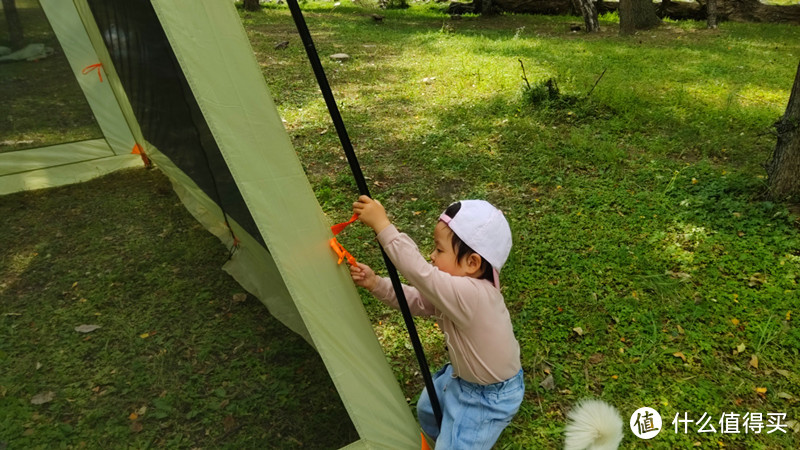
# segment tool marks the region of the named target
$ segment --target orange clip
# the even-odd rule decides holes
[[[335,237],[330,239],[329,244],[334,251],[339,257],[337,263],[337,264],[341,264],[345,258],[351,266],[355,266],[357,263],[356,259],[342,246]]]
[[[331,227],[331,230],[334,236],[329,242],[329,244],[334,251],[339,257],[337,264],[341,264],[345,258],[351,266],[355,266],[357,262],[355,258],[338,242],[335,236],[337,235],[350,224],[356,221],[358,218],[358,214],[354,214],[347,222],[337,224]]]

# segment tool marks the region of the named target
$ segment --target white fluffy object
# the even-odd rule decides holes
[[[623,437],[623,423],[619,413],[614,407],[601,400],[581,400],[568,414],[565,435],[565,450],[616,450]]]

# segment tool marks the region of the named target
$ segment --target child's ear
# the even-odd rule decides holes
[[[478,274],[482,266],[482,259],[480,255],[476,253],[471,253],[466,260],[467,271],[468,275],[472,276]]]

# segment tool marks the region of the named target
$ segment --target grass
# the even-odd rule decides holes
[[[39,147],[44,145],[102,137],[102,133],[92,117],[90,108],[74,77],[64,78],[64,72],[69,73],[69,65],[42,11],[35,0],[15,0],[23,29],[26,44],[40,43],[57,51],[50,57],[26,64],[1,64],[2,82],[0,86],[0,98],[4,98],[4,106],[0,118],[0,153],[19,149]],[[4,25],[0,31],[0,45],[8,45],[7,29]]]
[[[625,418],[642,405],[656,408],[664,419],[664,430],[651,444],[656,447],[796,448],[797,433],[673,433],[672,417],[685,413],[695,420],[709,412],[717,423],[722,413],[787,413],[786,421],[797,420],[800,391],[800,330],[798,326],[800,261],[797,206],[766,198],[763,164],[776,144],[770,128],[785,108],[800,52],[800,28],[783,25],[725,23],[711,32],[703,23],[666,21],[662,28],[620,38],[615,16],[602,16],[600,34],[569,33],[574,17],[501,16],[450,21],[435,5],[416,4],[407,10],[387,10],[382,24],[372,22],[370,10],[344,2],[304,4],[305,15],[373,194],[383,202],[396,224],[428,251],[436,218],[451,200],[474,197],[487,198],[505,211],[514,232],[514,250],[502,274],[503,289],[522,349],[527,391],[520,413],[501,438],[497,448],[556,448],[561,445],[565,413],[579,398],[598,396],[617,406]],[[287,9],[269,4],[256,13],[241,12],[244,25],[313,188],[333,223],[346,219],[356,191]],[[76,260],[48,264],[36,246],[49,244],[58,231],[30,225],[24,231],[3,229],[3,304],[28,291],[24,306],[41,297],[31,286],[53,286],[73,312],[86,307],[72,286],[84,269],[53,279],[31,265],[63,268],[91,267],[103,252],[68,254]],[[214,403],[197,397],[175,400],[184,414],[150,419],[162,389],[169,392],[178,375],[148,369],[160,386],[141,399],[128,399],[123,408],[70,403],[76,410],[49,420],[122,410],[119,436],[130,435],[128,414],[147,404],[145,431],[166,419],[175,438],[214,447],[194,430],[186,417],[193,408],[209,415]],[[78,187],[0,198],[4,218],[20,201],[46,218],[61,204],[48,198],[71,198],[60,218],[79,206],[78,197],[95,206],[93,216],[110,207],[124,230],[140,225],[122,218],[136,208],[118,199],[145,189],[124,189],[116,196],[89,195],[99,189]],[[26,419],[7,418],[1,430],[22,430],[37,409],[18,399],[42,390],[26,376],[34,361],[5,375],[22,352],[16,346],[36,338],[10,339],[29,323],[16,316],[4,316],[0,399],[28,409]],[[422,386],[400,317],[363,293],[365,305],[402,387],[413,402]],[[153,238],[168,227],[136,232],[134,242],[158,239],[159,247],[117,247],[114,253],[130,260],[146,258],[157,269],[182,252],[216,254],[215,269],[225,253],[210,237],[205,245],[177,243],[160,259],[169,238]],[[171,290],[179,277],[161,269],[144,279],[149,290],[164,291],[160,304],[175,308],[204,287]],[[339,238],[355,256],[380,269],[379,251],[365,227],[351,227]],[[158,347],[139,348],[161,335],[160,314],[148,313],[152,324],[129,331],[128,359],[158,354]],[[201,277],[209,295],[218,309],[204,312],[202,317],[215,317],[238,289],[223,275]],[[432,368],[447,360],[440,333],[429,321],[417,323]],[[520,61],[532,86],[554,78],[564,101],[533,101],[525,92]],[[256,325],[213,322],[206,334],[247,333]],[[236,381],[272,390],[271,378],[259,379],[261,369],[244,369]],[[163,191],[164,211],[151,213],[163,220],[182,213],[171,195]],[[233,438],[259,440],[265,426],[239,429]],[[329,445],[301,432],[292,436],[314,448]],[[198,389],[208,395],[221,387],[227,395],[235,391],[219,382]],[[65,323],[60,333],[73,337],[68,349],[84,344]],[[330,61],[326,55],[347,52],[352,58],[343,64]],[[644,442],[627,433],[624,447],[646,447]],[[104,276],[122,280],[129,270],[125,265]],[[158,184],[156,173],[125,174]],[[25,306],[46,318],[53,314],[44,306]],[[194,343],[199,352],[215,348],[212,341]],[[55,376],[52,388],[78,381]],[[105,193],[113,188],[113,176],[101,182]],[[556,389],[539,387],[552,374]],[[48,345],[55,354],[64,349],[61,341]],[[135,337],[152,329],[160,332],[148,339]],[[221,413],[208,420],[218,425],[228,416]],[[90,236],[102,235],[108,224],[94,228]],[[280,51],[273,46],[286,39],[290,46]],[[89,280],[104,272],[89,268]]]
[[[0,306],[0,443],[11,448],[48,448],[54,445],[71,448],[189,448],[296,448],[304,445],[330,447],[345,445],[357,437],[323,365],[313,349],[269,315],[266,309],[220,270],[228,252],[181,207],[165,177],[157,171],[134,170],[119,173],[76,186],[5,196],[0,203],[0,214],[7,220],[0,237],[3,244],[0,254]],[[49,392],[56,398],[40,406],[30,403],[36,395]],[[84,335],[75,328],[91,323],[102,327]]]

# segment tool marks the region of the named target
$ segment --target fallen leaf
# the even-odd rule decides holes
[[[584,335],[583,334],[583,331],[581,327],[576,327],[572,329],[574,332],[580,336]]]
[[[247,298],[247,294],[245,293],[238,293],[233,295],[233,301],[236,303],[242,302],[246,300]]]
[[[787,378],[790,378],[790,372],[786,370],[782,369],[776,369],[775,371],[781,375]]]
[[[791,319],[792,311],[790,310],[789,312],[788,310],[785,316],[785,319],[787,322],[792,320]]]
[[[223,420],[223,426],[226,433],[229,432],[235,428],[236,424],[235,420],[232,415],[227,415]]]
[[[38,405],[44,404],[52,401],[55,397],[55,392],[51,391],[45,391],[47,392],[42,392],[32,397],[30,401],[31,404]]]
[[[741,322],[738,319],[734,318],[732,318],[731,321],[733,325],[737,325]]]
[[[691,275],[687,273],[683,272],[675,272],[668,270],[664,274],[668,275],[673,278],[679,279],[683,281],[686,281],[691,278]]]
[[[138,433],[142,431],[143,430],[143,426],[142,422],[136,421],[131,424],[130,428],[131,432]]]
[[[612,375],[612,376],[611,378],[615,380],[618,379],[618,375]]]
[[[751,358],[749,363],[752,367],[757,369],[759,363],[757,355],[753,354],[752,356],[751,354]]]
[[[680,358],[685,362],[686,362],[686,356],[681,352],[676,352],[672,354],[674,355],[672,356]]]
[[[764,284],[766,281],[766,275],[762,273],[754,273],[750,278],[748,285],[752,287]]]
[[[138,414],[135,412],[133,412],[128,416],[129,420],[133,420],[131,421],[138,419]]]
[[[144,416],[147,410],[147,405],[143,406],[137,410],[137,414],[140,416]]]
[[[744,343],[740,343],[737,347],[736,349],[738,353],[742,353],[745,351],[746,347]]]
[[[87,325],[85,324],[75,327],[74,330],[81,333],[88,333],[96,330],[102,327],[98,325]]]
[[[604,355],[600,353],[596,353],[594,354],[588,358],[588,362],[592,364],[596,364],[600,362],[604,359]]]
[[[552,375],[553,374],[549,375],[540,383],[540,387],[544,388],[545,390],[550,391],[554,390],[556,386]]]
[[[150,333],[146,332],[147,333],[140,334],[139,337],[143,339],[150,337]]]
[[[794,398],[792,394],[784,392],[780,392],[776,395],[780,398],[790,400]]]
[[[790,420],[786,422],[786,425],[796,433],[800,433],[800,422],[799,422],[795,420]]]
[[[683,335],[685,334],[685,330],[679,325],[677,325],[677,329],[679,334]]]
[[[755,390],[757,394],[763,398],[764,398],[767,391],[767,388],[761,387],[757,387]]]

